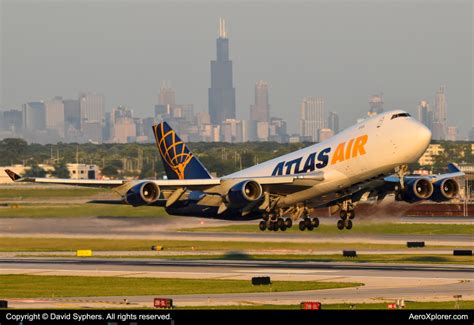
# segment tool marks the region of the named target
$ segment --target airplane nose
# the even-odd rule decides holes
[[[421,142],[427,146],[428,146],[431,141],[432,135],[432,133],[428,127],[421,123],[420,122],[418,128],[417,132],[417,136],[420,142]]]

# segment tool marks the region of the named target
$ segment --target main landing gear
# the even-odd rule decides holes
[[[264,231],[267,229],[272,231],[276,231],[280,230],[285,232],[287,228],[291,228],[293,224],[292,220],[291,218],[287,218],[285,219],[274,214],[265,214],[263,217],[264,220],[260,221],[259,226],[260,231]]]
[[[282,231],[286,231],[286,229],[291,228],[293,224],[293,220],[297,220],[301,218],[301,220],[298,224],[298,228],[302,231],[307,230],[313,230],[319,226],[319,219],[315,217],[316,218],[310,218],[309,215],[310,211],[306,208],[300,207],[302,208],[295,208],[277,213],[266,213],[263,215],[263,219],[259,224],[259,229],[262,231],[269,230],[276,231],[280,230]],[[291,214],[291,218],[284,218],[281,216],[286,214]]]
[[[343,230],[345,228],[349,230],[352,229],[353,225],[352,219],[356,218],[355,217],[355,209],[354,205],[350,202],[347,201],[342,204],[341,205],[340,216],[340,220],[337,221],[337,227],[339,230]]]
[[[318,227],[319,225],[319,220],[317,217],[313,218],[310,218],[306,216],[299,222],[299,229],[302,231],[307,230],[311,231]]]

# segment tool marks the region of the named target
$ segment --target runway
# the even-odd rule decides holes
[[[465,300],[474,300],[474,267],[458,265],[440,265],[356,263],[333,263],[294,261],[204,260],[108,259],[57,259],[17,258],[15,259],[0,259],[0,273],[8,274],[57,275],[74,275],[132,277],[182,278],[207,279],[242,279],[250,281],[250,277],[266,275],[271,276],[272,280],[358,282],[364,283],[363,287],[310,291],[227,294],[210,294],[176,295],[170,296],[178,306],[258,304],[296,304],[305,300],[316,300],[328,303],[343,303],[392,301],[396,299],[429,300],[453,300],[453,295],[462,295]],[[153,296],[132,296],[134,297],[79,297],[46,299],[14,299],[10,301],[14,308],[71,306],[82,307],[105,307],[120,303],[125,298],[130,302],[130,307],[151,307]]]
[[[318,243],[325,242],[350,243],[399,244],[405,245],[407,241],[425,241],[426,245],[465,246],[472,246],[473,240],[473,235],[446,235],[428,234],[424,235],[356,234],[346,231],[335,234],[329,234],[316,230],[312,232],[294,233],[257,232],[253,233],[229,232],[183,232],[178,229],[190,227],[247,224],[257,224],[253,221],[249,222],[237,222],[214,220],[204,220],[197,218],[173,217],[172,222],[168,219],[130,217],[132,218],[108,217],[77,217],[73,218],[0,218],[0,236],[17,237],[56,237],[95,238],[173,240],[229,241],[242,241],[253,242],[257,241],[280,242]],[[471,222],[474,218],[457,218],[446,223],[457,222],[464,223]],[[440,223],[439,218],[425,218],[426,222]],[[322,219],[321,224],[336,222],[332,219]],[[408,222],[409,218],[400,218],[404,222]],[[419,222],[421,218],[415,218],[414,222]]]

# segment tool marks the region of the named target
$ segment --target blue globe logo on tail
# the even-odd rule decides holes
[[[183,142],[172,128],[165,122],[153,126],[156,144],[164,164],[164,166],[168,179],[207,179],[211,178],[209,173]]]

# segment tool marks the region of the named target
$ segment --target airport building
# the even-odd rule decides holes
[[[67,168],[70,174],[70,178],[73,179],[98,179],[100,175],[100,171],[98,166],[96,165],[90,164],[86,164],[70,163],[72,164],[67,164]]]

